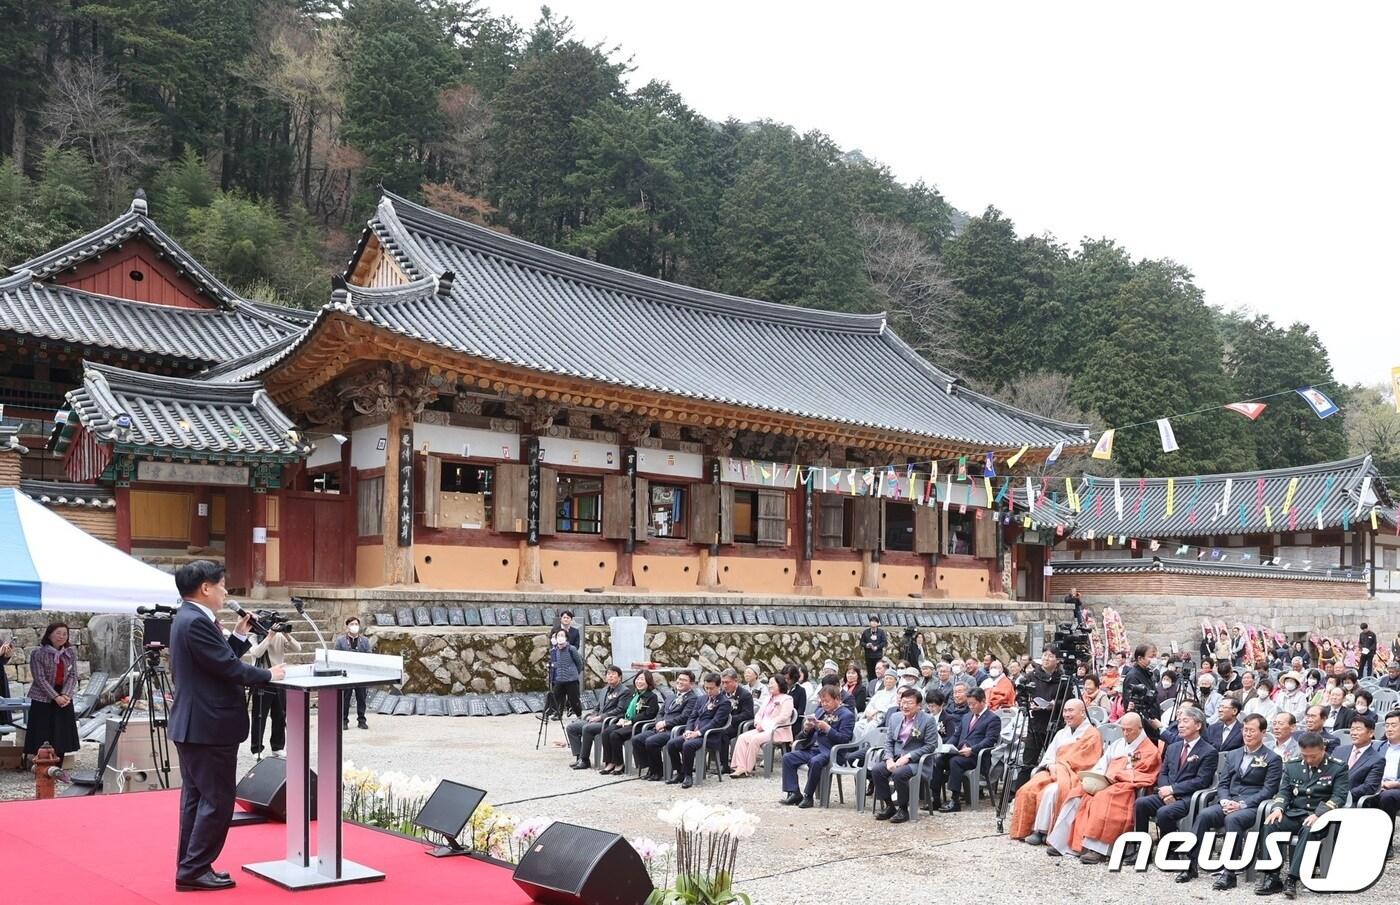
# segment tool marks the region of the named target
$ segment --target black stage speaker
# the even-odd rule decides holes
[[[594,829],[556,822],[548,827],[533,843],[515,869],[514,880],[534,901],[551,905],[642,905],[653,890],[653,885],[640,856],[622,836]]]
[[[258,762],[239,782],[236,788],[236,803],[242,814],[235,814],[234,824],[267,821],[286,822],[286,760],[280,757],[268,757]],[[312,770],[310,818],[315,820],[316,802],[315,774]]]

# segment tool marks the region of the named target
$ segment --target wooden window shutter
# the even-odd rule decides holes
[[[635,530],[634,541],[645,542],[648,538],[648,521],[650,517],[649,494],[649,481],[644,478],[635,478]]]
[[[819,524],[818,529],[819,547],[829,549],[844,548],[845,497],[837,494],[823,493],[818,495],[819,507]]]
[[[522,533],[526,532],[528,465],[517,463],[507,463],[496,466],[493,490],[493,526],[497,532]]]
[[[356,482],[357,532],[359,536],[373,536],[382,534],[383,477],[361,478]]]
[[[557,472],[554,468],[540,467],[540,486],[541,490],[540,505],[540,520],[539,531],[540,535],[552,535],[556,534],[558,512],[557,501]]]
[[[852,498],[851,547],[860,550],[873,550],[878,549],[881,535],[881,499],[870,496]]]
[[[756,543],[764,545],[787,545],[787,523],[788,507],[787,492],[779,490],[759,490],[757,494]]]
[[[630,521],[632,512],[631,499],[631,480],[629,476],[618,474],[603,475],[602,524],[602,537],[609,539],[622,540],[629,536],[631,529]]]
[[[982,511],[982,518],[975,521],[974,533],[975,539],[974,553],[979,558],[994,558],[996,554],[996,534],[998,527],[996,519],[996,513],[989,511]]]
[[[914,516],[914,552],[921,554],[936,554],[940,552],[939,541],[939,524],[941,520],[938,508],[934,506],[924,506],[916,504],[913,508]]]
[[[424,457],[423,499],[424,503],[424,527],[441,528],[441,508],[440,504],[441,484],[441,458],[431,454]]]
[[[688,518],[688,538],[694,544],[708,545],[715,542],[719,527],[718,500],[718,489],[712,484],[697,483],[689,486],[687,490]]]
[[[731,485],[719,485],[719,544],[734,544],[734,514],[735,488]]]

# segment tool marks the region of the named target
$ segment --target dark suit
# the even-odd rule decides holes
[[[833,715],[820,710],[814,718],[830,723],[830,730],[803,730],[793,750],[783,757],[783,792],[788,793],[798,793],[797,771],[802,766],[807,766],[808,770],[803,793],[805,797],[813,797],[818,789],[822,774],[830,761],[830,752],[834,746],[850,742],[853,736],[855,721],[855,715],[845,707],[839,707]]]
[[[672,728],[688,724],[700,707],[702,696],[692,688],[684,695],[676,694],[661,710],[657,721],[665,725],[664,729],[649,728],[635,734],[632,741],[636,763],[646,765],[650,773],[657,776],[662,774],[662,751],[670,739]]]
[[[566,726],[566,736],[573,755],[587,765],[590,761],[594,740],[605,728],[605,721],[622,717],[631,698],[631,690],[620,680],[616,687],[605,687],[602,700],[597,711],[585,718],[573,721]],[[598,719],[591,719],[595,715]]]
[[[733,701],[721,691],[712,698],[704,697],[699,703],[699,707],[686,727],[686,732],[695,731],[701,734],[688,739],[682,733],[671,738],[665,745],[673,767],[683,779],[693,775],[695,757],[700,748],[708,742],[712,748],[719,749],[723,743],[722,733],[707,739],[703,733],[724,727],[732,714]]]
[[[740,725],[745,722],[752,722],[755,717],[755,706],[752,691],[740,683],[731,699],[733,719],[729,729],[725,734],[727,740],[731,741],[738,737]]]
[[[1385,764],[1384,753],[1384,743],[1378,747],[1374,742],[1363,751],[1353,766],[1350,762],[1354,746],[1349,744],[1338,748],[1333,756],[1349,767],[1349,787],[1353,802],[1364,796],[1375,794],[1380,791],[1380,785]]]
[[[1189,808],[1191,796],[1196,792],[1215,785],[1219,753],[1202,737],[1198,737],[1184,763],[1181,757],[1187,743],[1183,740],[1174,741],[1166,750],[1157,787],[1171,786],[1175,801],[1167,803],[1157,794],[1137,799],[1135,803],[1135,825],[1137,830],[1146,832],[1149,820],[1154,819],[1162,836],[1175,830]]]
[[[984,706],[982,713],[976,717],[970,712],[963,715],[957,730],[951,738],[945,739],[956,748],[954,752],[939,755],[930,761],[931,766],[930,785],[934,802],[942,801],[944,787],[949,788],[955,799],[960,793],[964,776],[967,771],[975,769],[978,755],[983,750],[994,747],[1000,741],[1001,723],[999,715]],[[964,747],[972,749],[969,757],[956,752]]]
[[[245,702],[244,686],[270,682],[271,671],[241,662],[240,658],[252,646],[247,639],[225,638],[219,626],[198,606],[187,602],[178,609],[171,628],[170,667],[174,685],[174,699],[169,713],[168,735],[178,748],[182,780],[180,834],[177,856],[177,881],[194,881],[209,871],[223,848],[234,806],[237,777],[237,748],[249,735],[249,718]]]
[[[1207,726],[1202,734],[1204,739],[1220,754],[1225,754],[1231,751],[1242,748],[1244,744],[1242,730],[1244,724],[1237,718],[1227,731],[1223,723],[1219,722]]]
[[[899,809],[907,809],[910,805],[909,783],[920,766],[920,759],[933,752],[939,743],[937,719],[920,708],[914,714],[908,740],[900,741],[905,719],[903,712],[897,711],[888,718],[885,725],[888,742],[883,755],[870,768],[876,801],[891,801],[891,782],[895,804]],[[908,762],[892,771],[887,768],[885,760],[896,760],[907,756]]]
[[[1244,841],[1244,835],[1252,826],[1256,818],[1257,806],[1277,793],[1283,771],[1283,760],[1272,750],[1262,745],[1250,756],[1242,746],[1226,754],[1226,771],[1218,783],[1215,803],[1199,813],[1191,829],[1198,843],[1207,830],[1217,831],[1223,828],[1226,832],[1236,834],[1233,848],[1227,855],[1233,858],[1239,857]],[[1226,815],[1220,803],[1225,801],[1235,801],[1241,804],[1240,808]],[[1188,858],[1195,861],[1194,847]]]

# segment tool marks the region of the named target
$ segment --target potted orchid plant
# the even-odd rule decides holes
[[[751,905],[750,896],[732,889],[739,842],[753,835],[758,823],[758,817],[740,809],[712,806],[690,798],[658,813],[658,817],[673,828],[675,833],[674,859],[675,867],[674,886],[659,885],[648,899],[648,905]],[[668,877],[670,863],[668,858],[666,871]]]

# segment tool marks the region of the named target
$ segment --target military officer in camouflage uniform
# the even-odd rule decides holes
[[[1299,833],[1286,878],[1280,880],[1278,870],[1261,876],[1255,890],[1257,895],[1270,895],[1282,891],[1288,899],[1295,898],[1303,854],[1311,834],[1311,826],[1318,818],[1332,810],[1344,806],[1348,797],[1350,782],[1347,766],[1343,761],[1328,756],[1323,738],[1317,733],[1307,732],[1298,737],[1301,758],[1284,763],[1284,773],[1277,795],[1268,803],[1263,828],[1265,834],[1284,831]]]

